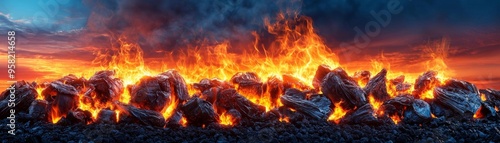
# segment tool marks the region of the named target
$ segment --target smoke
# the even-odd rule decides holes
[[[106,33],[111,38],[116,38],[121,36],[125,36],[130,40],[139,42],[145,51],[154,52],[169,51],[190,46],[195,46],[203,44],[214,44],[222,42],[226,42],[230,43],[232,47],[243,46],[251,47],[255,38],[252,34],[253,30],[261,34],[264,30],[264,19],[270,17],[274,17],[280,12],[292,11],[298,13],[301,6],[301,1],[293,1],[273,2],[265,0],[231,0],[209,1],[188,0],[178,1],[158,1],[154,0],[138,1],[128,0],[120,1],[108,0],[104,1],[90,0],[85,2],[90,7],[92,12],[88,19],[87,30],[93,33]]]

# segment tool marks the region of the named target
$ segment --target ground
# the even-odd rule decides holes
[[[296,142],[500,142],[500,120],[447,121],[440,119],[435,119],[427,123],[411,125],[407,124],[392,125],[394,124],[376,125],[338,125],[332,122],[320,121],[309,121],[305,120],[292,123],[284,123],[276,121],[262,122],[257,122],[249,124],[232,127],[223,127],[214,125],[210,125],[203,128],[191,126],[185,127],[168,127],[164,128],[154,127],[136,124],[94,124],[86,125],[80,124],[68,126],[56,125],[40,121],[34,122],[17,123],[16,127],[17,131],[15,137],[7,133],[7,120],[2,120],[1,129],[6,132],[0,134],[3,142],[92,142],[96,143],[105,142],[218,142],[283,142],[287,143]]]

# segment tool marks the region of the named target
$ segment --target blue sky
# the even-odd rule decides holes
[[[24,26],[28,29],[35,27],[40,28],[41,30],[53,32],[80,29],[86,26],[87,19],[90,13],[88,7],[83,4],[82,1],[64,0],[51,0],[47,1],[35,0],[24,0],[22,1],[2,1],[0,7],[0,13],[4,14],[4,16],[8,16],[9,21],[19,22],[17,23]]]

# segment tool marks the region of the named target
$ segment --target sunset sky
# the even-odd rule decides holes
[[[450,43],[443,58],[447,66],[446,70],[453,72],[453,78],[466,80],[476,84],[480,88],[491,88],[500,89],[500,1],[496,0],[473,1],[469,0],[443,1],[423,0],[419,1],[403,0],[382,0],[378,1],[358,0],[288,1],[273,2],[266,0],[256,0],[252,1],[240,0],[204,1],[193,0],[177,1],[86,0],[78,1],[50,0],[46,3],[34,0],[24,1],[2,1],[0,5],[0,37],[1,55],[7,57],[7,31],[16,30],[16,79],[31,81],[50,81],[71,73],[86,76],[91,75],[93,70],[104,68],[91,63],[96,57],[96,52],[108,49],[115,43],[114,38],[125,34],[142,48],[146,65],[155,68],[162,67],[156,62],[177,50],[201,43],[207,44],[229,41],[231,47],[251,48],[254,40],[253,31],[263,38],[262,44],[270,37],[264,24],[266,19],[272,20],[280,12],[294,12],[312,19],[315,32],[319,34],[326,44],[339,58],[339,63],[348,69],[352,67],[370,67],[370,62],[376,60],[390,63],[390,68],[403,73],[423,73],[426,69],[423,64],[433,58],[424,48],[444,39]],[[389,2],[398,2],[402,12],[391,15],[391,19],[385,27],[380,27],[380,33],[370,38],[368,45],[357,52],[346,56],[345,49],[341,48],[340,43],[351,43],[357,34],[355,28],[365,29],[366,24],[377,19],[371,14],[386,10]],[[0,69],[0,88],[7,88],[7,67],[3,65]],[[8,65],[5,57],[0,64]]]

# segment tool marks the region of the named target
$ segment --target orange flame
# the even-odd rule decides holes
[[[382,104],[382,102],[377,102],[374,98],[373,96],[369,96],[369,101],[372,106],[374,110],[374,111],[378,111],[379,108]]]
[[[481,93],[480,95],[481,101],[486,101],[487,99],[485,94]]]
[[[138,43],[129,39],[124,35],[110,38],[118,42],[111,42],[111,48],[106,51],[101,50],[94,53],[96,57],[92,62],[95,66],[100,64],[101,68],[90,68],[82,71],[81,75],[91,75],[96,71],[105,69],[114,70],[117,78],[122,79],[125,87],[119,101],[126,104],[130,102],[131,96],[127,86],[137,83],[144,76],[151,76],[156,75],[168,69],[176,69],[185,79],[188,84],[189,96],[197,92],[190,84],[198,82],[204,78],[217,78],[228,81],[237,72],[253,71],[263,79],[273,76],[279,77],[284,74],[291,75],[307,86],[311,86],[318,65],[324,64],[333,67],[340,67],[338,56],[328,47],[320,36],[315,32],[311,18],[288,13],[279,13],[274,21],[267,18],[264,21],[267,30],[275,40],[268,46],[260,43],[262,38],[255,31],[251,33],[255,39],[250,48],[246,47],[234,47],[227,41],[222,41],[214,45],[207,42],[184,48],[185,50],[170,52],[161,60],[144,60],[143,56],[144,52]],[[438,78],[443,82],[454,73],[445,64],[449,45],[448,39],[444,39],[435,43],[430,43],[422,48],[430,60],[426,61],[422,66],[429,70],[434,70],[439,72]],[[411,73],[394,70],[390,68],[391,62],[381,53],[380,59],[372,60],[369,71],[373,74],[378,72],[383,68],[388,69],[387,78],[392,79],[400,75],[405,75],[405,82],[413,83],[418,77],[420,73]],[[255,103],[266,107],[266,112],[277,106],[272,104],[268,94],[256,95],[240,93]],[[337,103],[333,112],[327,120],[338,123],[347,112],[340,107],[340,103]],[[179,103],[178,99],[171,99],[169,104],[161,112],[166,119],[170,117]],[[94,119],[102,108],[112,106],[108,105],[94,107],[80,102],[80,108],[91,112]],[[388,81],[387,89],[392,98],[398,94]],[[430,99],[434,98],[432,89],[425,92],[421,97]],[[375,110],[380,107],[381,103],[376,101],[371,97],[369,99]],[[397,123],[400,117],[390,117]],[[43,89],[38,87],[36,91],[40,94]],[[281,121],[288,122],[288,118],[284,117]],[[182,118],[183,125],[187,123],[186,119]],[[412,92],[413,88],[409,88],[408,94]],[[279,99],[278,106],[282,106]],[[40,95],[37,99],[43,99]]]
[[[42,95],[42,91],[45,89],[39,86],[38,87],[37,85],[36,90],[38,94],[39,95],[35,98],[38,100],[44,100],[44,97]]]
[[[226,112],[222,113],[219,117],[220,121],[219,124],[224,125],[232,126],[233,124],[233,117],[229,114],[226,113],[228,112]]]
[[[394,116],[390,116],[391,120],[396,124],[398,124],[401,120],[399,116],[397,115],[392,115]]]
[[[54,124],[58,122],[63,116],[64,115],[61,115],[57,109],[57,107],[53,107],[53,108],[50,114],[51,120],[52,123]]]
[[[282,122],[289,123],[290,121],[289,122],[289,117],[285,116],[281,117],[280,116],[279,121]]]
[[[170,118],[174,113],[175,110],[179,102],[174,96],[171,96],[172,98],[167,106],[162,110],[162,114],[166,120],[167,119]]]
[[[180,122],[183,127],[186,127],[187,125],[187,119],[184,117],[182,117]]]
[[[334,121],[337,125],[340,121],[340,120],[347,112],[346,110],[342,109],[341,105],[340,107],[341,102],[333,104],[335,105],[334,112],[329,116],[328,121]]]

